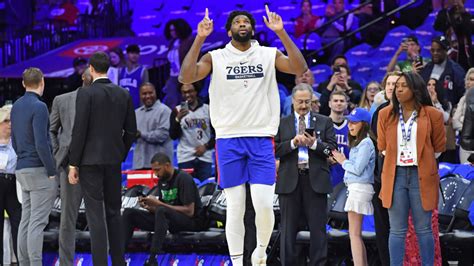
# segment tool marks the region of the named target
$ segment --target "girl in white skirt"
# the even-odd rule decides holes
[[[344,210],[348,212],[349,226],[349,232],[353,261],[355,266],[368,265],[367,260],[366,250],[361,236],[362,228],[363,215],[373,215],[373,207],[371,202],[374,192],[373,188],[375,160],[375,148],[370,135],[370,121],[371,117],[369,112],[362,108],[355,108],[347,118],[349,122],[349,134],[348,138],[351,149],[349,155],[349,159],[345,158],[344,154],[337,151],[333,151],[333,156],[336,161],[341,164],[343,169],[345,170],[344,181],[348,189],[349,193]]]

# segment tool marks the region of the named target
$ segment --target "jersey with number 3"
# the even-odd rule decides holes
[[[179,143],[177,149],[177,155],[178,163],[181,163],[191,161],[196,158],[195,149],[198,146],[203,145],[209,142],[211,135],[209,108],[208,104],[204,104],[193,111],[189,110],[189,113],[181,119],[180,123],[182,134],[179,140]],[[203,156],[199,157],[199,160],[212,163],[213,162],[212,155],[212,149],[210,149],[205,152]],[[178,112],[182,107],[178,105],[176,108]]]

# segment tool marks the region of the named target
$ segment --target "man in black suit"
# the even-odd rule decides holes
[[[109,59],[106,53],[98,52],[91,56],[89,69],[93,80],[92,85],[86,89],[80,88],[77,93],[75,122],[74,124],[70,149],[69,181],[72,185],[79,183],[79,170],[80,172],[80,183],[84,196],[87,218],[90,230],[93,265],[107,265],[107,247],[110,246],[110,253],[113,265],[125,265],[120,211],[121,205],[121,163],[126,156],[133,142],[137,132],[135,113],[131,97],[126,90],[112,83],[107,77],[107,71],[109,67]]]
[[[288,116],[281,119],[278,132],[275,138],[276,148],[276,157],[280,159],[276,192],[279,196],[281,215],[281,238],[280,257],[283,265],[298,265],[297,261],[298,257],[295,246],[296,238],[300,223],[300,219],[303,213],[310,231],[310,265],[324,265],[326,261],[327,251],[326,224],[327,220],[327,194],[332,192],[332,188],[327,160],[329,153],[337,147],[333,124],[330,118],[316,113],[310,113],[313,90],[309,85],[301,83],[293,88],[292,97],[294,112]]]

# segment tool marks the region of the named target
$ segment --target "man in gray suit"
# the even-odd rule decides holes
[[[73,265],[75,250],[75,231],[78,212],[82,197],[82,192],[80,186],[71,185],[68,180],[68,163],[69,165],[68,155],[75,115],[75,111],[77,90],[61,95],[54,98],[50,116],[50,128],[53,150],[59,175],[60,182],[61,211],[59,241],[59,249],[60,265]],[[82,75],[83,87],[91,86],[92,78],[88,69]]]

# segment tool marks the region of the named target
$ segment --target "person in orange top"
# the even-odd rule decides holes
[[[405,251],[405,240],[408,224],[408,215],[411,210],[418,241],[423,265],[433,265],[434,259],[434,242],[431,225],[432,210],[436,208],[438,203],[439,174],[436,158],[441,152],[445,151],[446,139],[445,131],[439,129],[444,127],[443,114],[433,107],[424,80],[416,73],[408,72],[402,74],[396,83],[391,105],[381,110],[377,127],[378,137],[377,141],[378,149],[385,158],[382,173],[382,185],[380,196],[384,207],[388,208],[390,225],[389,248],[391,265],[402,265]]]

